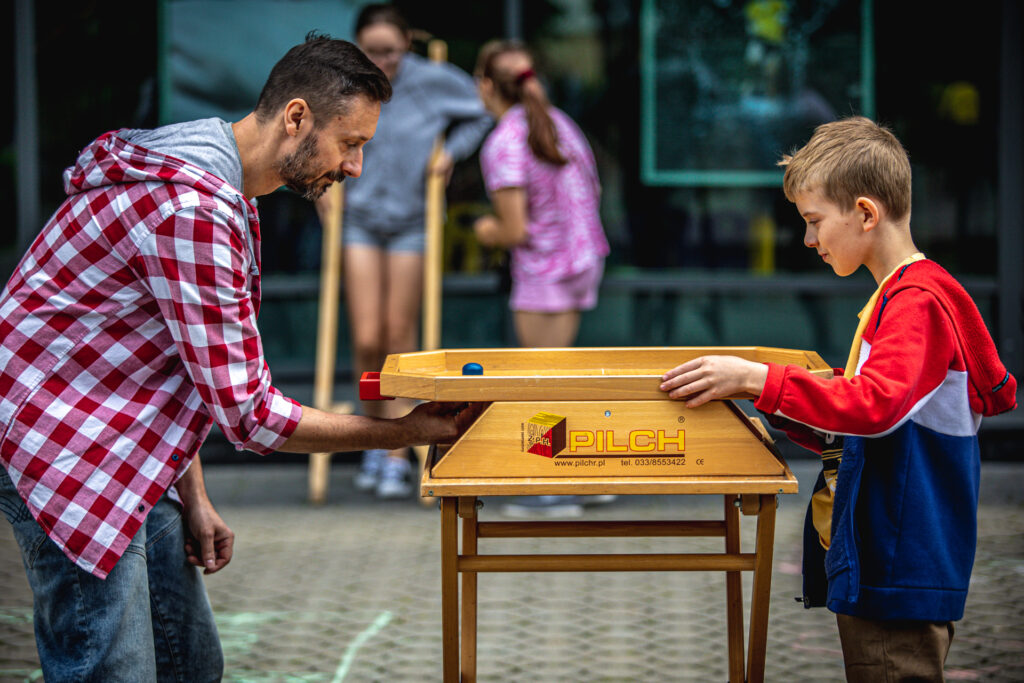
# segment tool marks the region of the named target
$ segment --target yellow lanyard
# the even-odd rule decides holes
[[[926,258],[923,253],[917,252],[908,257],[901,262],[884,278],[865,306],[858,315],[859,321],[853,340],[844,373],[844,377],[849,379],[855,376],[859,359],[862,341],[862,337],[878,299],[882,292],[882,288],[899,269],[909,264]]]

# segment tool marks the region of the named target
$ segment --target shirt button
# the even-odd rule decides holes
[[[144,512],[145,507],[144,505],[140,505],[138,506],[138,510],[141,514],[141,512]]]
[[[171,460],[177,462],[180,458],[181,457],[177,454],[173,454]]]

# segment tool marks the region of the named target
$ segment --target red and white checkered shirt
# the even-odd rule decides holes
[[[78,566],[102,578],[109,573],[158,499],[187,468],[214,421],[236,446],[264,454],[277,450],[297,426],[302,408],[273,388],[256,323],[259,301],[259,225],[255,208],[237,189],[202,169],[129,143],[109,132],[92,143],[65,174],[67,198],[32,245],[0,296],[0,458],[37,522]]]

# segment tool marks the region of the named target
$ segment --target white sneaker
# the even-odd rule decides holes
[[[379,482],[381,469],[385,459],[387,459],[387,451],[382,449],[368,449],[363,452],[362,460],[360,470],[355,476],[353,481],[354,485],[357,490],[371,490],[376,488]]]
[[[404,457],[385,457],[382,464],[376,490],[377,498],[405,498],[411,495],[413,486],[410,481],[411,465],[408,459]]]
[[[572,518],[581,517],[584,511],[582,505],[576,501],[576,496],[564,495],[547,495],[543,496],[527,496],[516,498],[514,502],[507,503],[501,507],[500,512],[505,516],[519,518]]]
[[[581,495],[577,497],[580,504],[585,505],[594,505],[607,504],[616,501],[618,497],[616,494],[596,494],[592,495]]]

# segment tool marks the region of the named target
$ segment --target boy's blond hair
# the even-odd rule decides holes
[[[807,144],[791,155],[785,155],[777,164],[785,168],[784,191],[787,198],[793,202],[797,193],[817,190],[844,211],[852,210],[857,197],[868,196],[881,202],[892,220],[900,220],[909,214],[911,199],[911,170],[907,153],[899,141],[890,130],[865,117],[857,116],[819,125]]]

